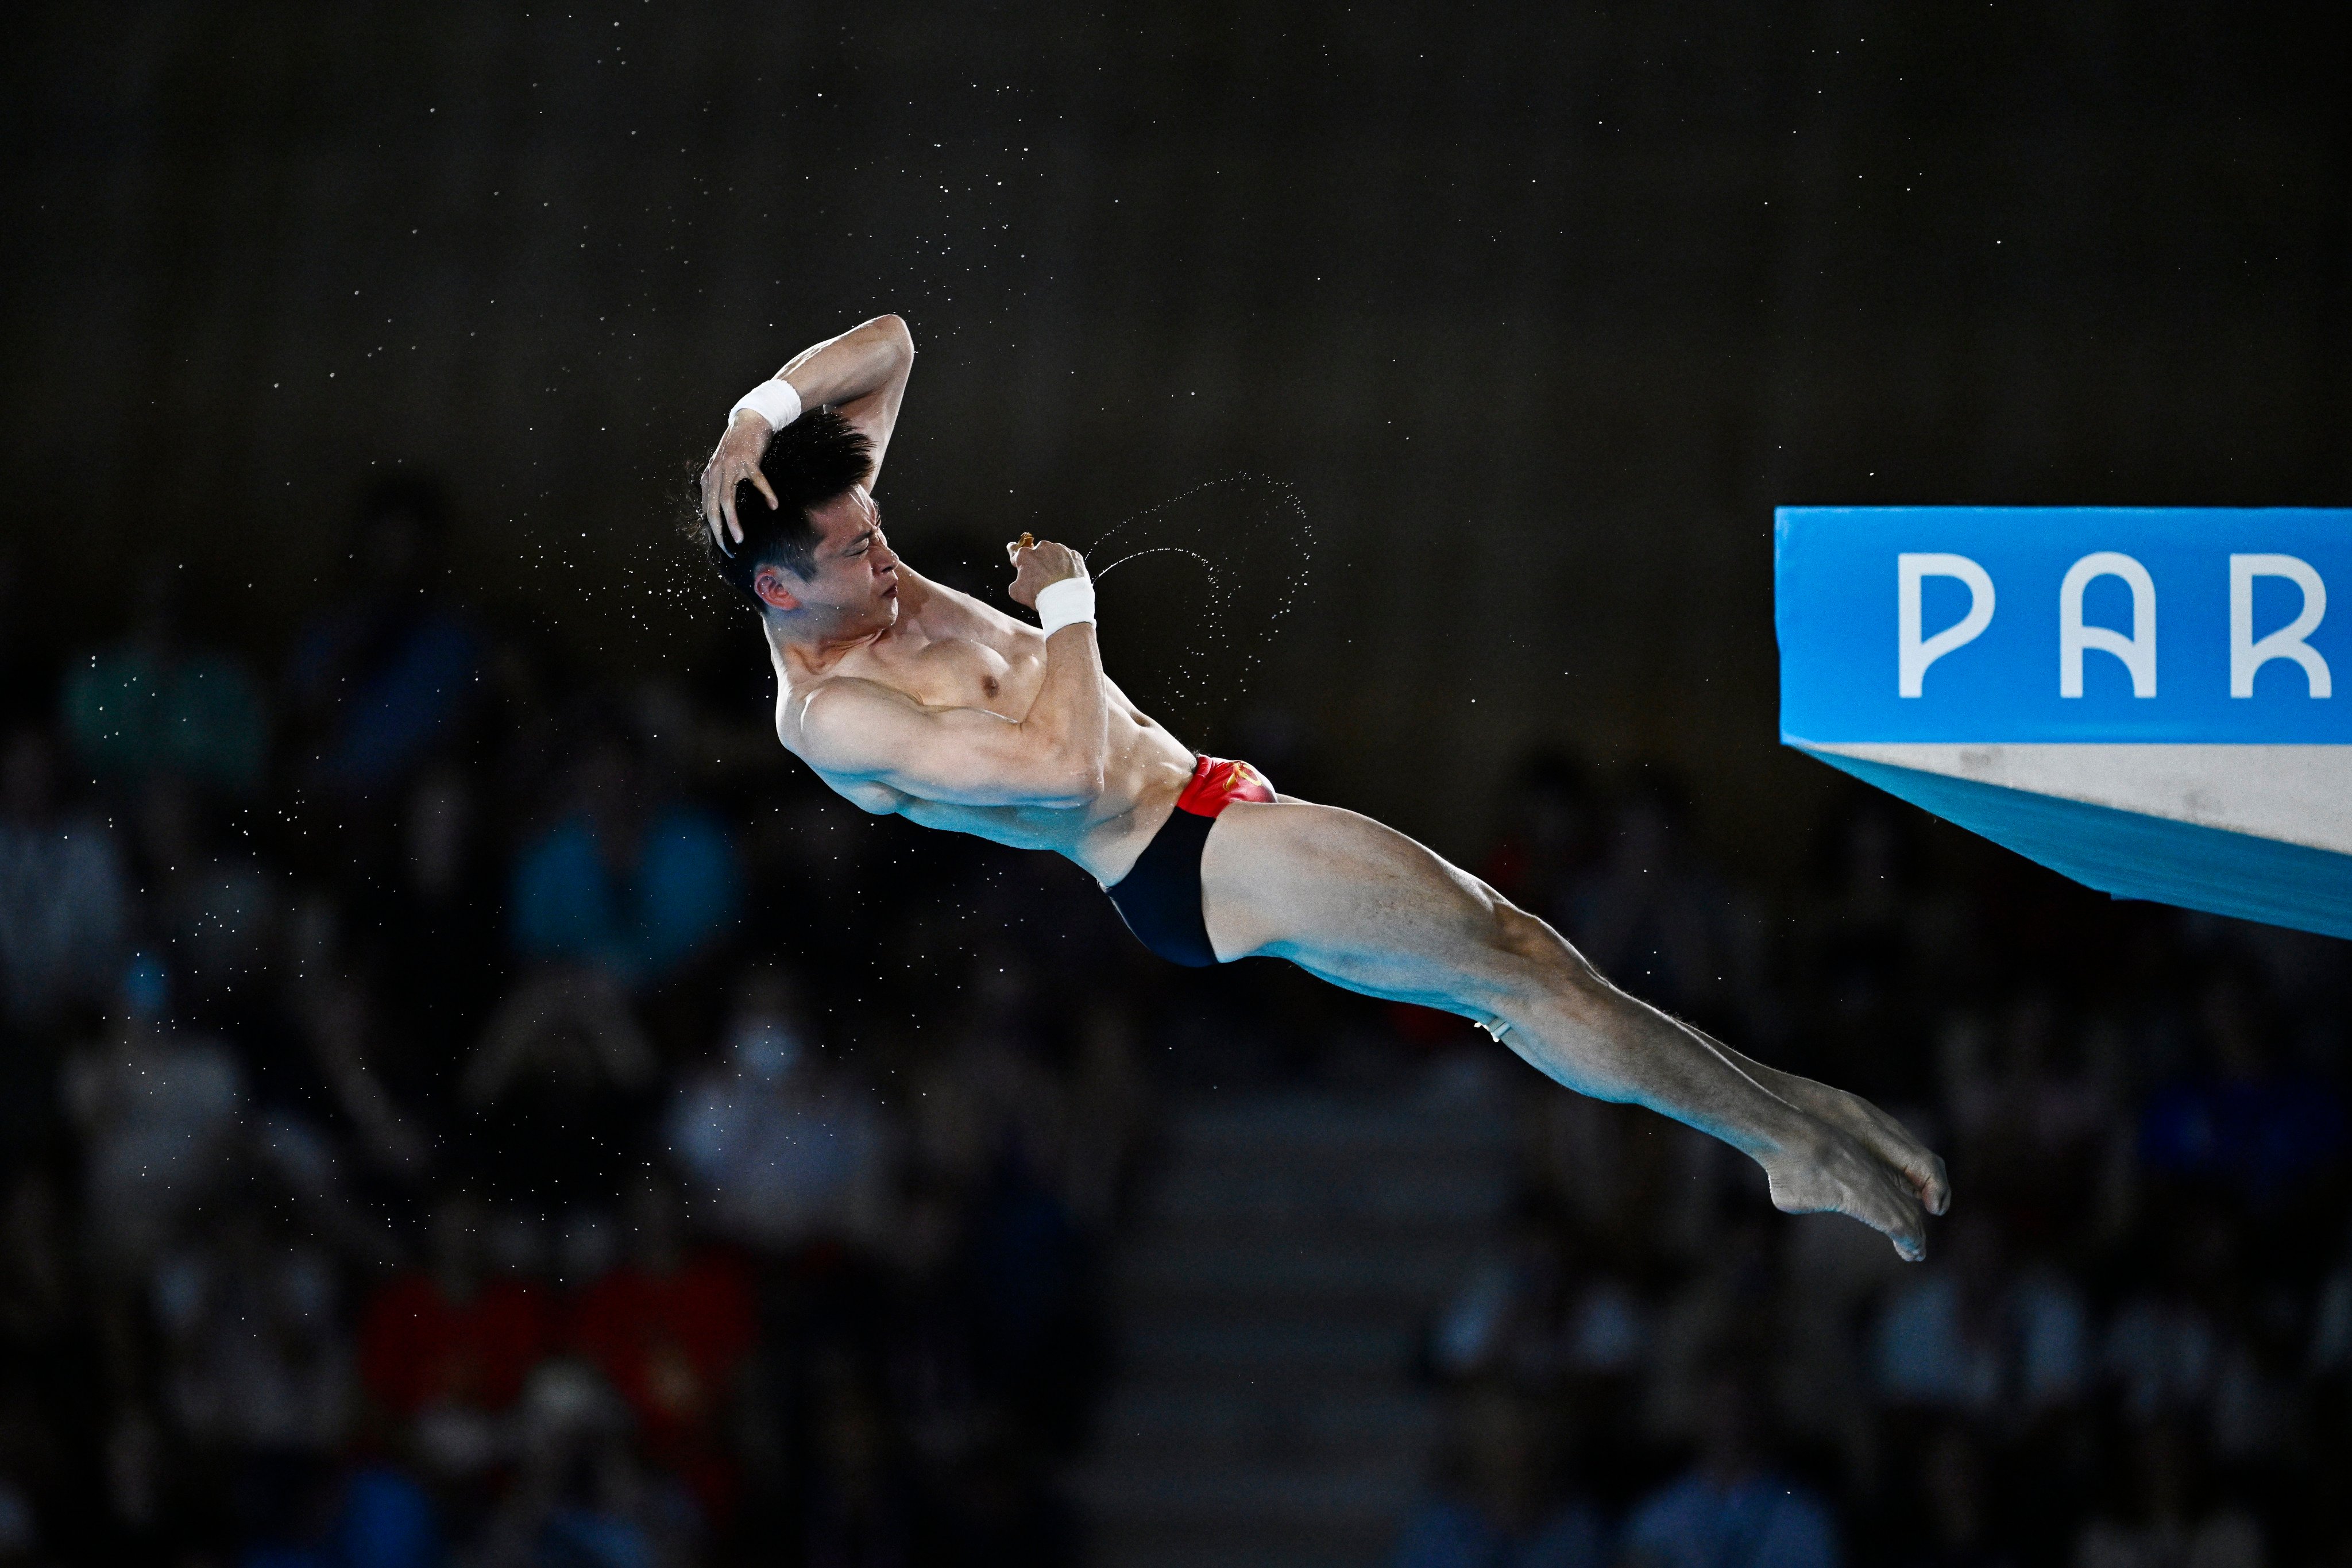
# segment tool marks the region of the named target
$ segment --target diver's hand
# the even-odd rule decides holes
[[[1015,570],[1015,577],[1008,591],[1011,597],[1024,606],[1034,607],[1037,592],[1055,582],[1087,576],[1083,556],[1068,547],[1050,541],[1034,541],[1025,532],[1020,540],[1007,543],[1008,559]]]
[[[700,482],[703,517],[714,541],[724,553],[733,554],[728,537],[740,545],[745,537],[735,510],[735,496],[738,484],[749,479],[774,510],[779,503],[759,466],[774,429],[757,413],[748,408],[737,411],[702,472]]]

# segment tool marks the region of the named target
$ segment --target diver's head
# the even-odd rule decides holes
[[[696,518],[695,525],[720,576],[752,604],[771,627],[794,642],[832,642],[870,635],[892,626],[898,614],[898,562],[883,537],[879,512],[864,485],[873,465],[868,438],[831,409],[815,409],[774,435],[761,460],[761,470],[780,503],[774,510],[749,482],[739,486],[734,508],[745,536],[728,552]]]

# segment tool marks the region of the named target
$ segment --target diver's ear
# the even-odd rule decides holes
[[[776,565],[762,565],[755,574],[752,584],[753,592],[766,606],[782,611],[792,611],[802,607],[802,603],[792,591],[787,575]]]

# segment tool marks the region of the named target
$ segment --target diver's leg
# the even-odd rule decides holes
[[[1641,1103],[1733,1143],[1765,1167],[1776,1205],[1790,1212],[1837,1209],[1885,1232],[1906,1257],[1923,1250],[1922,1204],[1942,1209],[1945,1194],[1941,1163],[1894,1123],[1853,1097],[1740,1062],[1708,1039],[1613,987],[1549,927],[1405,836],[1353,812],[1286,798],[1274,804],[1234,804],[1220,816],[1202,853],[1203,914],[1218,958],[1279,956],[1352,991],[1454,1011],[1486,1024],[1520,1056],[1564,1086],[1607,1100]],[[1869,1116],[1839,1114],[1847,1102]]]

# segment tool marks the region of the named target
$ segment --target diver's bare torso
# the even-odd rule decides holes
[[[1045,637],[1036,626],[1015,619],[967,595],[921,577],[900,564],[899,612],[895,624],[814,672],[780,655],[776,730],[783,747],[808,762],[800,736],[801,720],[814,695],[831,682],[858,679],[889,688],[930,709],[977,708],[1017,721],[1027,714],[1045,677]],[[1109,721],[1101,792],[1081,806],[975,805],[928,800],[872,779],[839,775],[809,763],[829,787],[869,813],[900,815],[923,826],[965,832],[1015,847],[1064,853],[1107,885],[1122,878],[1162,822],[1192,772],[1195,754],[1144,713],[1106,678]]]

